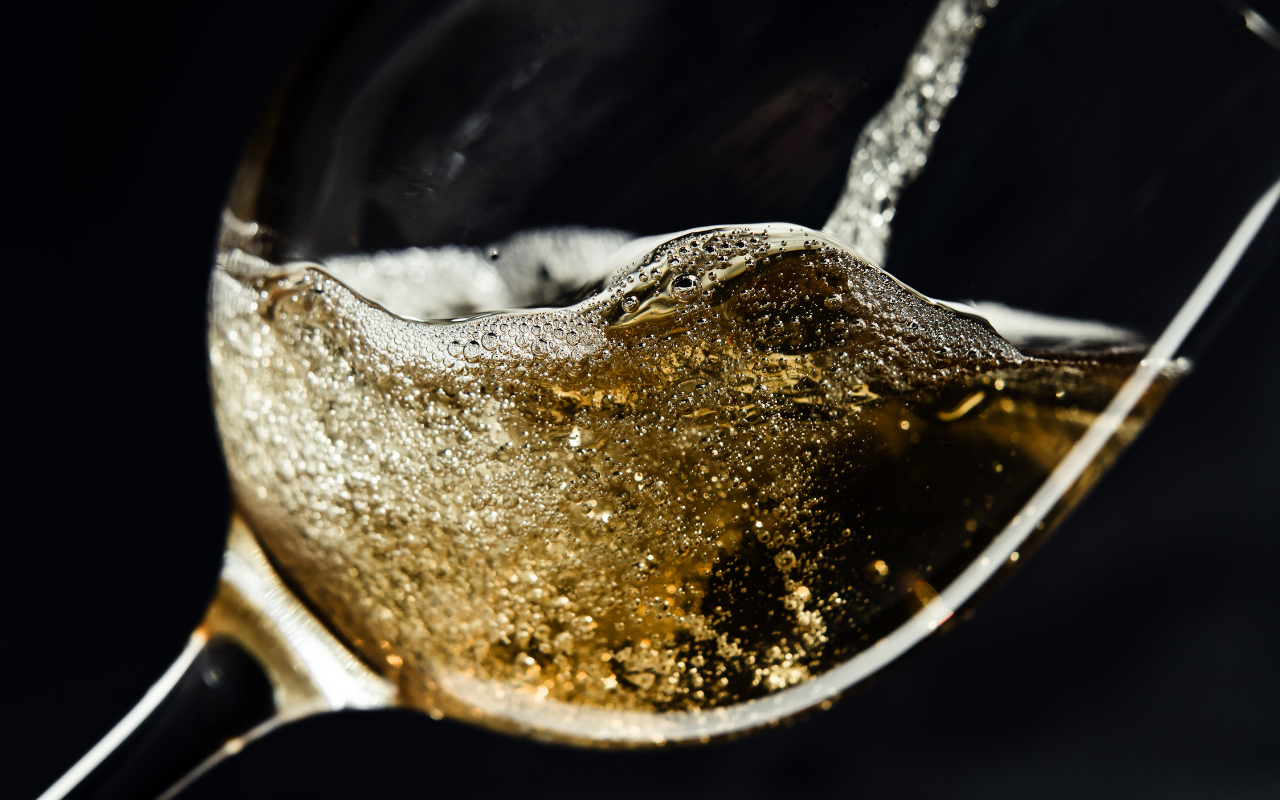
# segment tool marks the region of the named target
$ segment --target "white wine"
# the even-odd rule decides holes
[[[331,627],[418,707],[502,722],[503,708],[516,701],[555,713],[569,706],[647,713],[724,708],[806,682],[870,647],[937,595],[1014,516],[1134,369],[1137,351],[1025,355],[977,315],[915,293],[828,236],[795,225],[704,229],[674,237],[619,268],[586,299],[569,307],[496,313],[438,323],[404,320],[355,294],[316,265],[272,266],[236,251],[225,253],[214,275],[210,342],[217,411],[239,509],[289,582]],[[1172,369],[1155,385],[1057,515],[1068,509],[1119,448],[1134,437],[1177,376]]]

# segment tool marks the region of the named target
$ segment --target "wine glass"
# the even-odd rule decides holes
[[[351,230],[356,230],[356,244],[367,251],[382,247],[396,247],[397,243],[389,240],[379,243],[378,237],[394,237],[398,228],[403,226],[403,217],[398,220],[394,218],[395,208],[393,204],[392,211],[393,217],[389,221],[384,214],[381,218],[378,214],[383,214],[384,209],[380,212],[378,203],[366,203],[365,207],[353,212],[352,208],[339,209],[335,212],[328,208],[323,208],[319,211],[309,210],[305,213],[298,214],[296,208],[288,207],[292,203],[298,202],[300,198],[305,198],[308,203],[314,199],[317,193],[310,191],[304,191],[289,185],[282,179],[271,179],[259,185],[264,195],[269,195],[273,190],[283,196],[283,200],[279,197],[271,198],[271,202],[279,203],[286,207],[279,211],[281,219],[287,222],[276,223],[275,234],[280,236],[282,240],[288,241],[290,236],[279,233],[286,229],[291,216],[302,219],[300,226],[303,231],[295,236],[305,244],[294,244],[277,245],[273,243],[264,246],[255,253],[254,248],[259,247],[255,239],[261,232],[264,240],[270,238],[266,233],[268,229],[268,223],[252,220],[246,221],[235,214],[237,198],[237,193],[233,189],[232,210],[232,215],[228,217],[224,237],[224,245],[223,250],[224,254],[237,250],[244,256],[271,255],[270,247],[280,246],[286,251],[290,252],[289,259],[308,259],[320,262],[321,266],[327,269],[337,277],[341,277],[342,264],[341,259],[345,254],[340,247],[336,247],[332,242],[339,241],[343,235],[350,235]],[[1123,291],[1116,291],[1100,297],[1095,293],[1080,288],[1084,286],[1095,286],[1097,274],[1089,272],[1088,269],[1093,269],[1106,271],[1106,269],[1096,263],[1097,257],[1092,257],[1096,261],[1090,264],[1087,257],[1085,265],[1076,267],[1076,272],[1072,277],[1064,278],[1059,270],[1051,278],[1064,286],[1050,286],[1046,288],[1043,284],[1045,280],[1043,274],[1027,277],[1025,281],[1028,285],[1024,285],[1016,291],[1010,288],[1015,282],[1010,274],[1004,274],[991,278],[992,283],[987,286],[998,286],[1003,292],[994,288],[988,289],[982,284],[975,281],[968,271],[964,280],[975,282],[964,284],[962,288],[954,291],[971,291],[970,297],[996,297],[1004,299],[1023,307],[1032,307],[1039,311],[1053,310],[1062,313],[1069,312],[1071,316],[1078,316],[1099,318],[1114,322],[1118,322],[1129,328],[1135,328],[1140,332],[1148,332],[1148,336],[1154,339],[1154,334],[1159,332],[1168,316],[1168,308],[1164,309],[1165,316],[1160,318],[1159,322],[1152,324],[1150,320],[1143,317],[1146,312],[1156,316],[1157,311],[1152,309],[1159,307],[1159,302],[1146,305],[1141,308],[1133,308],[1132,293],[1127,293]],[[782,711],[778,712],[779,716],[794,712],[812,704],[825,701],[837,691],[850,684],[852,680],[841,678],[835,682],[839,685],[829,686],[824,689],[820,687],[822,681],[820,677],[818,680],[806,682],[801,684],[811,689],[818,688],[818,692],[814,694],[794,707],[789,707]],[[465,161],[460,162],[453,155],[462,155],[462,151],[455,148],[444,162],[437,159],[431,163],[425,171],[429,175],[436,175],[432,170],[443,170],[443,176],[451,181],[456,180],[466,166]],[[440,242],[432,242],[429,236],[421,235],[410,237],[413,242],[421,244],[437,244],[443,246],[451,244],[459,244],[466,245],[474,241],[482,241],[486,246],[495,241],[503,241],[514,237],[490,235],[488,239],[481,238],[474,240],[469,240],[464,236],[455,240],[448,237],[455,237],[457,233],[455,225],[455,230],[450,230]],[[952,611],[957,609],[961,606],[961,602],[953,602],[944,606],[940,605],[934,607],[934,614],[930,617],[928,613],[921,617],[911,617],[915,621],[924,626],[926,630],[931,630],[928,625],[933,622],[935,626],[949,617]],[[889,266],[901,277],[918,286],[924,285],[920,282],[928,277],[929,273],[922,271],[917,272],[920,277],[908,277],[910,269],[910,260],[904,260],[903,272],[897,269],[897,256],[895,255],[889,260]],[[875,199],[880,200],[889,199],[890,204],[880,209],[872,209],[880,212],[880,227],[886,222],[893,222],[892,217],[886,221],[884,211],[889,210],[896,211],[896,207],[891,203],[895,198],[894,190],[891,186],[882,197]],[[1100,340],[1110,345],[1126,341],[1124,335],[1117,333],[1114,324],[1109,330],[1099,333],[1096,329],[1094,333],[1104,337]],[[354,191],[347,191],[342,182],[343,176],[339,175],[335,179],[340,190],[333,195],[339,198],[338,204],[352,204]],[[918,61],[913,64],[909,63],[907,74],[911,76],[914,72],[918,78],[932,77],[937,74],[921,67]],[[929,595],[927,591],[916,592],[916,599],[924,606],[924,610],[928,610],[933,604],[943,602],[934,597]],[[357,273],[363,267],[369,264],[371,260],[375,261],[371,266],[376,277],[380,266],[376,260],[366,258],[362,261],[358,260],[348,262]],[[732,723],[724,728],[715,730],[708,733],[704,729],[696,732],[698,736],[709,735],[730,732],[744,726],[740,723]],[[246,562],[261,556],[252,549],[251,544],[245,544],[243,548],[239,551]],[[903,228],[899,227],[896,233],[897,241],[905,242],[912,241],[924,241],[928,236],[921,236],[914,239],[908,239],[907,234],[903,232]],[[537,214],[549,215],[553,222],[564,223],[563,219],[558,220],[554,219],[554,209],[549,209],[544,205],[540,205],[536,210]],[[307,152],[307,146],[305,142],[296,145],[292,144],[281,146],[286,155],[292,152],[291,148],[296,147],[297,152]],[[333,129],[341,129],[341,126],[317,125],[319,126],[305,126],[306,132],[313,131],[325,131]],[[474,125],[481,124],[473,121],[477,118],[469,112],[469,115],[465,117],[463,126],[459,135],[465,135],[467,131],[467,124]],[[976,396],[972,393],[963,398],[960,403],[940,413],[959,413],[962,407],[969,397]],[[1029,302],[1025,298],[1032,295],[1037,291],[1042,292],[1045,296],[1050,298],[1039,303]],[[1010,547],[1005,547],[1011,552],[995,557],[995,564],[1002,564],[1006,557],[1016,557],[1016,552]],[[379,683],[375,680],[366,681],[369,695],[377,695]],[[1114,431],[1106,431],[1102,428],[1095,428],[1096,436],[1100,438],[1099,445],[1105,442],[1108,435]],[[1072,305],[1072,301],[1063,299],[1064,296],[1069,298],[1072,287],[1076,289],[1079,294],[1086,295],[1083,299],[1078,298],[1074,301],[1077,305]],[[500,204],[486,202],[478,204],[487,215],[495,208],[500,207]],[[353,179],[358,186],[362,184],[367,175],[357,168]],[[866,674],[890,658],[885,658],[880,662],[873,664],[870,668],[860,667],[862,671],[858,673],[859,677]],[[357,683],[367,677],[360,673],[358,665],[353,662],[348,662],[344,665],[359,674],[360,678]],[[1018,546],[1018,542],[1022,541],[1029,531],[1025,530],[1009,538],[1015,542],[1014,546]],[[390,174],[393,185],[398,178],[395,170],[391,169],[384,172],[373,171],[378,175]],[[1012,329],[1006,320],[1006,324],[997,322],[996,328],[1006,333]],[[940,80],[935,88],[936,92],[945,92],[949,85]],[[1082,461],[1086,465],[1092,458],[1093,454],[1086,452],[1077,459]],[[524,88],[516,89],[514,85],[523,79],[520,72],[512,80],[511,86],[514,92]],[[250,177],[242,180],[242,184],[246,179],[251,183],[258,177],[252,174],[252,156],[249,160],[251,167],[248,171]],[[957,592],[961,601],[971,593],[972,587]],[[1152,376],[1164,365],[1157,360],[1153,359]],[[352,137],[363,146],[365,134],[357,132]],[[984,307],[990,317],[1000,313],[995,307]],[[231,557],[228,562],[228,574],[233,574],[235,560]],[[499,248],[496,254],[499,260],[505,256],[509,258],[509,248],[507,253],[503,253],[503,248]],[[1040,520],[1027,517],[1026,526],[1031,528]],[[949,265],[948,272],[953,275],[958,274],[961,270],[955,268],[953,263]],[[335,160],[339,167],[346,167],[341,153]],[[331,653],[341,662],[344,651],[335,650]],[[390,24],[394,27],[398,23],[393,19],[381,20],[379,24]],[[385,192],[390,191],[384,186],[380,187],[375,186],[370,190],[375,193],[379,191]],[[637,223],[636,228],[640,232],[650,232],[651,228],[647,228],[643,225]],[[910,636],[904,641],[908,644],[918,638],[921,634],[917,633]],[[890,655],[894,655],[901,650],[901,646],[895,650],[890,639]],[[796,216],[790,217],[790,219],[800,219],[803,212],[799,209],[793,212]],[[571,31],[565,35],[571,43],[577,35]],[[689,201],[693,207],[702,207],[703,198],[696,202]],[[994,566],[989,572],[982,575],[976,582],[980,583],[994,570]],[[438,187],[428,185],[418,188],[428,192]],[[287,176],[292,165],[286,165],[280,169]],[[920,91],[920,81],[916,81],[911,91]],[[357,122],[362,124],[367,118],[361,115],[356,115]],[[778,229],[776,238],[786,237],[787,233]],[[1038,335],[1036,331],[1044,332],[1044,328],[1033,328],[1032,333],[1033,337]],[[272,186],[273,181],[286,184],[282,192],[280,186]],[[476,93],[465,90],[460,93],[464,96],[472,96]],[[1133,280],[1140,284],[1147,281],[1141,277],[1134,277]],[[671,213],[669,209],[660,209],[654,214]],[[1144,387],[1139,386],[1137,389],[1133,390],[1137,395],[1141,395]],[[1047,501],[1041,501],[1042,503],[1047,502],[1050,506],[1058,499],[1052,497]],[[317,637],[323,638],[325,632],[321,629],[315,633]],[[908,220],[907,213],[909,207],[904,205],[903,217]],[[317,237],[321,240],[317,242],[307,241],[307,237]],[[281,690],[279,681],[277,679],[277,698],[279,698]],[[752,199],[749,193],[743,192],[739,195],[748,199]],[[1075,476],[1073,475],[1065,479],[1068,484],[1075,480]],[[390,653],[388,657],[404,659],[395,653]],[[459,341],[459,345],[465,348],[470,342]],[[1122,420],[1128,410],[1120,411],[1119,416]],[[342,109],[346,111],[346,101],[338,104]],[[864,184],[868,186],[873,186],[873,190],[880,187],[873,185],[875,181]],[[774,232],[761,228],[761,235],[768,231],[771,236]],[[865,242],[861,244],[866,249],[870,249],[871,245]],[[472,310],[480,311],[489,310],[483,306]],[[1170,358],[1174,353],[1170,352],[1160,358]],[[327,619],[330,624],[341,626],[332,619]],[[924,175],[926,180],[933,173],[926,171]],[[448,61],[448,53],[438,56]],[[428,220],[428,224],[437,224],[439,220]],[[874,129],[868,132],[874,142]],[[856,158],[861,150],[855,150],[855,166],[857,163]],[[353,276],[346,279],[353,283],[357,278]],[[879,569],[875,565],[879,560],[871,562],[872,568]],[[652,739],[653,734],[645,731],[646,737]],[[929,288],[930,293],[941,293],[940,291]],[[908,202],[911,195],[905,195],[904,203]],[[849,235],[847,238],[857,241],[855,235]],[[366,660],[374,661],[365,651]],[[496,42],[494,47],[502,47],[502,42]],[[589,212],[583,219],[592,220]],[[1265,184],[1266,176],[1264,175],[1259,179]],[[552,34],[555,34],[555,24],[551,26]],[[852,143],[855,149],[860,142],[856,141]],[[785,188],[791,191],[795,191],[792,185]],[[305,175],[304,178],[311,179],[315,175]],[[1040,509],[1042,514],[1046,508],[1043,504]],[[319,605],[319,602],[313,597],[311,601]],[[453,177],[449,178],[450,171],[455,171]],[[1255,221],[1260,222],[1261,218],[1255,215]],[[672,225],[671,228],[684,227],[681,225]],[[242,587],[242,594],[250,591]],[[1042,345],[1046,342],[1034,342],[1033,344]],[[558,278],[553,269],[552,278]],[[299,693],[305,694],[304,689],[298,689]],[[361,35],[365,35],[369,31],[360,31]],[[327,702],[333,705],[334,701],[330,698]],[[651,179],[646,175],[641,181]],[[521,231],[522,227],[516,227],[515,231]],[[390,306],[391,300],[383,300]],[[1234,224],[1238,220],[1232,219],[1230,223]],[[387,269],[383,272],[392,272],[395,270]],[[546,297],[545,300],[551,300],[555,297]],[[323,240],[325,236],[330,237],[328,241]],[[1142,373],[1142,368],[1138,368],[1138,374]],[[960,76],[955,75],[957,84]],[[413,141],[414,146],[422,143]],[[451,206],[451,209],[456,210],[458,206]],[[703,152],[697,148],[693,148],[694,151]],[[349,639],[356,639],[348,633]],[[242,536],[240,541],[248,541]],[[293,251],[289,251],[289,248],[298,248]],[[874,237],[868,241],[874,243]],[[817,233],[811,235],[816,239]],[[403,26],[410,29],[414,26]],[[550,282],[543,280],[544,285]],[[341,702],[352,702],[349,699]],[[536,70],[540,70],[544,67],[540,66]],[[1252,198],[1248,198],[1248,202],[1252,202]],[[905,243],[902,248],[909,247]],[[395,666],[399,666],[392,662],[388,662]],[[450,145],[457,144],[454,140]],[[794,204],[791,208],[798,209]],[[851,177],[846,174],[841,177]],[[806,201],[811,198],[801,198]],[[407,244],[405,241],[397,244]],[[1017,321],[1016,315],[1012,320]],[[991,556],[982,556],[987,559]],[[356,701],[357,704],[365,701]],[[340,47],[337,52],[342,52]],[[1038,319],[1043,323],[1043,318]],[[323,95],[323,91],[317,94]],[[371,94],[377,95],[377,91]],[[321,96],[321,100],[327,99]],[[490,121],[484,124],[492,124]],[[469,190],[475,190],[472,186]],[[807,232],[806,237],[811,236]],[[1240,241],[1246,241],[1248,237]],[[1222,264],[1228,264],[1225,260]],[[233,548],[233,554],[237,549]],[[871,214],[868,219],[875,215]],[[302,134],[303,139],[307,138]],[[925,581],[926,586],[930,585]],[[731,149],[731,153],[736,152]],[[790,202],[795,202],[793,198]],[[405,269],[401,265],[401,270]],[[944,284],[942,288],[947,288]],[[895,249],[894,253],[899,252]],[[790,697],[795,698],[794,694]],[[924,152],[928,153],[926,148]],[[778,198],[769,198],[775,200]],[[737,151],[739,155],[741,151]]]

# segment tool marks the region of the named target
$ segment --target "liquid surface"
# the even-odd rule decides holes
[[[436,714],[463,714],[501,725],[506,705],[661,712],[722,708],[804,683],[870,647],[936,596],[1012,518],[1118,389],[1132,367],[1078,354],[1035,359],[1018,351],[981,319],[920,296],[823,234],[794,226],[708,229],[680,236],[618,269],[609,284],[576,306],[433,323],[402,320],[354,294],[314,265],[281,270],[232,250],[213,274],[210,357],[219,419],[238,504],[285,576],[331,626],[375,668],[397,681],[408,701]],[[1134,437],[1169,384],[1166,377],[1120,431],[1107,458]]]

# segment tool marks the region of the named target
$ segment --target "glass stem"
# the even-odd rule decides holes
[[[51,788],[40,799],[71,798],[78,800],[153,800],[177,784],[186,784],[184,777],[200,771],[243,745],[242,738],[276,715],[272,687],[261,665],[238,644],[225,636],[210,637],[202,630],[196,631],[182,655],[130,713]]]
[[[373,672],[328,631],[281,581],[244,522],[237,516],[232,518],[221,579],[215,598],[182,654],[123,720],[42,795],[38,800],[168,800],[216,763],[281,724],[316,713],[347,708],[364,709],[390,707],[396,700],[396,686]]]

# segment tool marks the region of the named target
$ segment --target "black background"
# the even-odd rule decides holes
[[[1280,455],[1275,317],[1280,271],[1272,268],[1249,285],[1194,372],[1084,506],[975,617],[829,712],[734,743],[661,752],[595,753],[538,745],[407,712],[328,715],[283,728],[212,771],[184,796],[612,796],[957,796],[1274,797],[1280,790]],[[12,364],[5,379],[9,512],[4,530],[6,796],[33,797],[119,720],[177,655],[215,587],[227,511],[226,483],[206,391],[203,312],[209,256],[221,206],[244,139],[277,78],[330,6],[317,2],[233,2],[71,3],[14,13],[6,20],[6,278],[4,325]],[[988,226],[974,235],[1015,242],[1028,259],[1061,247],[1061,231],[1013,219],[912,217],[908,195],[898,235],[935,226]],[[1176,239],[1187,232],[1161,216],[1146,237]],[[1035,67],[1049,79],[1081,60],[1047,58]],[[1095,135],[1080,147],[1107,158],[1108,137]],[[1057,147],[1051,137],[1021,143],[1028,150]],[[1239,213],[1222,213],[1228,233]],[[917,286],[945,297],[949,287]],[[1251,203],[1233,195],[1223,207]],[[1257,44],[1242,30],[1241,48]]]

